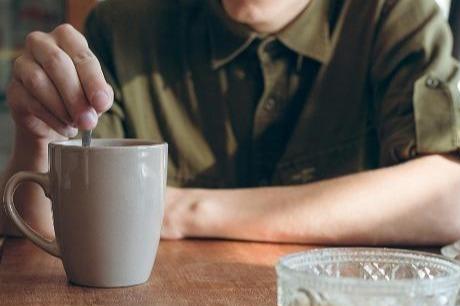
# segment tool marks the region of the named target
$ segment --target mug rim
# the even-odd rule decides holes
[[[163,142],[145,139],[129,138],[96,138],[92,139],[92,144],[96,144],[96,146],[82,147],[81,142],[81,138],[77,138],[73,139],[54,141],[49,143],[49,148],[57,148],[69,150],[82,150],[82,149],[94,151],[105,150],[130,150],[147,149],[160,148],[167,147],[167,143],[163,141]],[[98,144],[106,144],[108,145],[97,145]]]

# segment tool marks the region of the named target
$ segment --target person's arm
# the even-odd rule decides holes
[[[69,25],[62,25],[49,33],[36,32],[28,36],[26,52],[15,62],[14,79],[11,83],[7,96],[13,118],[16,124],[15,139],[9,163],[0,178],[0,191],[3,196],[3,189],[8,179],[15,173],[22,170],[44,172],[48,171],[48,143],[55,140],[60,140],[75,136],[77,128],[94,128],[93,137],[120,138],[125,137],[124,122],[124,113],[119,85],[115,75],[112,57],[112,29],[107,20],[110,9],[109,5],[99,4],[86,19],[84,37]],[[53,237],[52,215],[49,201],[44,195],[40,187],[32,183],[21,185],[15,195],[15,205],[28,224],[49,237]],[[77,109],[88,107],[89,103],[100,116],[96,121],[87,126],[81,126]],[[19,234],[6,218],[3,208],[0,212],[0,234],[5,233],[12,235]],[[82,96],[94,98],[96,91],[105,91],[109,99],[75,99]],[[36,104],[43,104],[48,115],[44,117],[36,113]],[[56,62],[55,66],[65,77],[56,74],[51,64],[44,65],[38,61],[53,63],[53,55]],[[64,97],[73,96],[73,101],[59,98],[58,92]],[[78,79],[74,78],[76,69],[78,73]],[[67,61],[62,65],[59,61]],[[67,125],[59,124],[66,121]],[[73,65],[68,62],[71,58]]]
[[[162,234],[163,238],[176,239],[186,237],[208,237],[275,242],[291,242],[315,244],[354,245],[437,245],[449,243],[456,239],[460,239],[460,164],[453,159],[437,155],[417,159],[400,165],[300,186],[225,190],[183,189],[169,189],[167,196],[167,204],[163,230]]]
[[[14,141],[13,151],[9,162],[5,170],[0,179],[0,192],[3,197],[3,189],[7,181],[14,173],[24,170],[42,172],[46,172],[48,163],[47,158],[47,142],[35,138],[31,138],[26,134],[17,129]],[[41,188],[37,185],[32,183],[25,183],[21,185],[16,193],[15,199],[16,207],[23,217],[33,228],[39,229],[42,234],[48,237],[53,237],[52,222],[52,217],[49,200],[46,199]],[[19,233],[6,217],[4,209],[0,209],[0,234],[6,234],[14,236],[19,235]]]
[[[123,136],[122,124],[118,115],[113,115],[111,110],[107,116],[97,117],[110,109],[114,98],[114,91],[107,82],[103,72],[104,64],[99,62],[100,50],[93,45],[88,46],[87,40],[70,25],[62,25],[49,33],[35,32],[28,35],[25,52],[15,61],[12,80],[7,91],[7,99],[15,125],[15,139],[10,160],[0,179],[0,191],[2,195],[7,180],[15,173],[22,170],[41,172],[48,172],[48,142],[76,136],[78,128],[82,130],[93,129],[98,125],[95,135],[102,135],[106,133],[112,137]],[[50,237],[53,236],[50,202],[36,184],[27,183],[20,186],[15,196],[15,205],[20,213],[31,227]],[[2,208],[0,215],[0,233],[17,234],[14,227],[9,223]],[[92,28],[102,31],[93,21]],[[92,32],[92,40],[96,40]]]

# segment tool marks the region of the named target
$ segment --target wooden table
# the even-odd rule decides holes
[[[276,305],[276,277],[274,266],[279,257],[286,254],[311,248],[304,246],[204,240],[161,241],[152,276],[147,284],[133,287],[117,289],[98,289],[74,286],[68,283],[60,260],[45,253],[26,240],[20,239],[7,239],[4,244],[0,265],[0,305],[60,305],[175,305],[248,305],[252,306],[263,305]]]

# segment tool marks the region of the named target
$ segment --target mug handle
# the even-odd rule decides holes
[[[50,198],[50,183],[48,173],[38,173],[26,171],[22,171],[13,175],[8,181],[5,187],[4,196],[4,200],[6,211],[10,218],[16,225],[20,231],[36,245],[55,257],[60,257],[60,252],[56,240],[51,241],[44,238],[26,223],[18,213],[15,207],[13,197],[14,199],[14,194],[19,184],[26,181],[31,181],[40,185],[43,189],[47,197]]]

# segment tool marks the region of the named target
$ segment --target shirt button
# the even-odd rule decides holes
[[[246,76],[246,72],[245,74],[244,70],[240,69],[235,69],[234,72],[235,75],[238,79],[243,80]]]
[[[438,88],[440,84],[440,80],[436,78],[430,77],[428,77],[426,81],[426,86],[429,88],[434,89]]]
[[[267,111],[271,111],[275,108],[276,104],[276,102],[274,98],[269,98],[266,102],[264,106],[265,110]]]
[[[270,42],[266,44],[264,48],[265,53],[271,54],[271,53],[275,51],[277,47],[275,43],[276,42]]]

